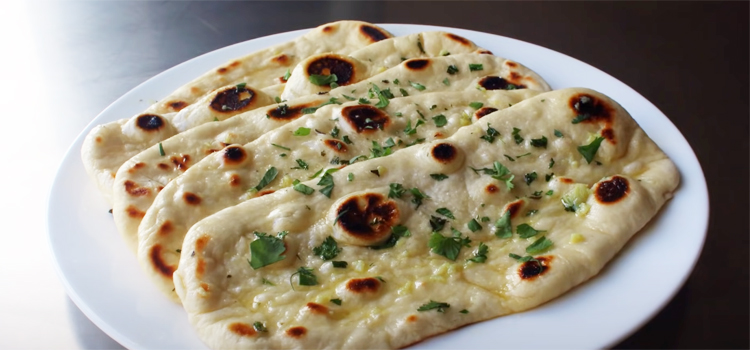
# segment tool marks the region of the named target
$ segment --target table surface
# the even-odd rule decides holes
[[[690,278],[671,302],[647,324],[616,347],[621,348],[749,348],[748,294],[748,99],[748,31],[748,2],[627,2],[605,3],[581,2],[311,2],[118,2],[4,2],[0,8],[5,17],[0,23],[0,39],[6,48],[0,60],[0,107],[7,118],[30,118],[33,132],[21,132],[7,126],[0,129],[0,137],[8,164],[23,164],[21,175],[4,170],[0,184],[4,199],[0,219],[6,226],[5,244],[0,245],[0,278],[6,287],[0,292],[0,349],[80,349],[123,348],[92,324],[68,298],[57,275],[46,237],[46,200],[55,171],[69,145],[97,114],[124,93],[162,71],[191,58],[231,44],[279,32],[305,28],[340,19],[355,19],[378,23],[414,23],[464,28],[497,34],[537,44],[587,62],[631,86],[662,110],[686,137],[700,161],[708,182],[711,211],[708,235],[702,255]],[[21,144],[35,144],[46,152],[17,151]]]

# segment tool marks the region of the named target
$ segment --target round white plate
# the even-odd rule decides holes
[[[597,277],[557,299],[530,311],[503,317],[462,328],[417,344],[413,348],[602,348],[614,345],[636,330],[658,312],[680,288],[693,268],[702,247],[708,225],[708,194],[703,172],[689,144],[667,117],[642,96],[618,80],[595,68],[575,59],[539,46],[496,35],[460,29],[418,25],[389,24],[382,26],[396,35],[435,30],[444,30],[466,37],[497,55],[518,61],[539,73],[555,89],[567,87],[585,87],[600,91],[618,101],[679,167],[682,177],[681,184],[675,196],[649,225],[633,239]],[[103,111],[81,134],[68,151],[59,169],[49,198],[48,217],[48,234],[60,276],[71,299],[93,322],[116,341],[130,349],[201,349],[205,347],[191,327],[182,308],[165,297],[153,286],[117,232],[107,205],[85,173],[80,155],[82,140],[93,126],[137,114],[146,108],[148,103],[159,99],[201,74],[234,58],[302,35],[308,30],[299,30],[251,40],[208,53],[169,69],[128,92]]]

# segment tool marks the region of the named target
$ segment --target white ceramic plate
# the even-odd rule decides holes
[[[585,87],[600,91],[618,101],[679,167],[682,178],[680,189],[654,221],[635,237],[597,277],[557,299],[533,310],[472,325],[419,343],[413,348],[600,348],[612,346],[636,330],[658,312],[680,288],[693,268],[702,247],[708,223],[708,195],[704,176],[695,155],[685,139],[667,117],[642,96],[618,80],[597,69],[575,59],[539,46],[495,35],[467,30],[429,26],[392,24],[382,26],[396,35],[432,30],[444,30],[466,37],[497,55],[518,61],[539,73],[555,89],[567,87]],[[302,35],[307,29],[274,35],[237,44],[206,54],[169,69],[128,92],[103,111],[80,135],[67,153],[59,169],[50,195],[48,213],[48,233],[60,276],[71,299],[100,328],[119,343],[130,349],[195,349],[206,348],[192,329],[183,310],[160,293],[143,272],[117,232],[107,205],[85,173],[80,156],[81,141],[93,126],[137,114],[146,108],[148,101],[158,100],[195,77],[234,58]]]

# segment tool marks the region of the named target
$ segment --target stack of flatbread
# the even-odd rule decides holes
[[[251,54],[203,75],[137,116],[97,127],[88,136],[82,150],[87,170],[113,204],[114,219],[125,241],[136,253],[145,271],[166,295],[183,305],[200,338],[212,348],[399,348],[464,325],[532,308],[560,295],[597,274],[637,231],[649,222],[672,195],[680,181],[676,167],[618,103],[595,91],[580,88],[551,91],[544,79],[518,62],[495,56],[466,39],[450,33],[428,32],[396,37],[369,23],[347,21],[325,24],[291,42]]]

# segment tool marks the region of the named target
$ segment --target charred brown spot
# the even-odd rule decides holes
[[[615,176],[609,180],[605,181],[599,183],[596,190],[596,197],[599,202],[604,203],[614,203],[625,197],[629,192],[629,184],[626,178]]]
[[[275,190],[265,190],[263,191],[262,191],[258,193],[258,197],[264,196],[275,192]]]
[[[390,35],[386,33],[375,27],[367,25],[361,25],[360,28],[360,32],[367,37],[373,42],[381,41],[390,37]]]
[[[196,275],[199,277],[203,275],[205,271],[205,260],[201,258],[198,258],[196,266]],[[208,290],[206,286],[205,290],[208,291]]]
[[[293,327],[288,329],[286,332],[287,335],[294,338],[300,338],[304,336],[307,332],[307,328],[300,326],[296,326],[298,327]]]
[[[435,138],[440,138],[444,137],[444,134],[441,132],[436,132],[434,135]]]
[[[172,232],[174,228],[173,224],[169,221],[165,221],[160,227],[158,232],[159,232],[160,235],[167,235]]]
[[[240,64],[240,62],[238,61],[233,61],[229,66],[234,68],[235,67],[239,66]]]
[[[601,131],[601,136],[603,137],[612,143],[616,143],[615,141],[615,137],[613,129],[609,128],[606,128]]]
[[[179,111],[185,108],[188,104],[187,102],[181,101],[173,101],[168,103],[168,107],[174,111]]]
[[[194,205],[198,205],[201,203],[202,199],[198,196],[195,194],[189,192],[185,192],[187,193],[184,193],[183,198],[187,204]]]
[[[378,279],[369,277],[370,278],[352,279],[347,282],[346,288],[351,291],[355,293],[372,293],[377,292],[380,286],[380,282]]]
[[[486,192],[490,193],[491,194],[497,193],[499,191],[499,187],[494,184],[491,184],[486,187]]]
[[[169,265],[162,260],[161,253],[162,247],[158,244],[152,247],[150,251],[150,257],[152,265],[156,268],[156,270],[164,276],[171,279],[173,274],[175,270],[175,267]]]
[[[335,29],[331,26],[326,26],[322,28],[322,31],[326,33],[332,32]]]
[[[283,54],[282,54],[272,58],[273,61],[280,64],[285,65],[287,65],[289,62],[289,58],[287,55]]]
[[[251,337],[256,335],[257,333],[253,327],[247,324],[237,322],[239,323],[233,323],[229,325],[228,329],[232,332],[240,336],[246,336]]]
[[[129,205],[125,210],[128,215],[132,218],[142,218],[145,216],[145,212],[142,212],[132,205]]]
[[[337,210],[338,224],[345,232],[353,236],[371,241],[377,241],[390,234],[391,228],[396,222],[399,216],[397,205],[394,202],[387,199],[381,194],[375,193],[369,193],[352,197],[342,203]],[[360,207],[360,200],[364,201],[364,207]]]
[[[306,304],[306,306],[310,311],[311,313],[315,314],[326,315],[328,312],[328,308],[325,306],[316,303],[310,302]]]
[[[207,283],[201,283],[200,285],[203,290],[207,292],[209,291],[209,287]]]
[[[510,75],[511,80],[514,81],[518,80],[522,78],[522,76],[516,72],[511,72]]]
[[[550,257],[538,257],[533,260],[528,261],[522,264],[518,272],[520,277],[525,280],[531,279],[543,274],[550,269],[550,262],[552,259],[551,255]]]
[[[209,155],[218,151],[221,151],[218,149],[209,149],[203,152],[207,155]]]
[[[234,174],[230,176],[230,186],[234,186],[233,187],[240,185],[241,181],[241,179],[239,175],[238,174]]]
[[[479,81],[479,85],[488,90],[504,90],[523,89],[527,86],[517,83],[513,83],[503,78],[496,76],[488,76],[483,78]]]
[[[125,191],[129,194],[136,197],[141,196],[146,196],[150,194],[151,193],[150,189],[143,187],[138,186],[136,183],[130,180],[126,180],[124,183]]]
[[[406,62],[405,63],[406,67],[412,70],[420,70],[424,69],[429,66],[430,62],[430,60],[426,59],[413,59]]]
[[[187,170],[190,157],[189,155],[183,155],[179,156],[172,156],[170,159],[174,165],[174,167],[178,169],[183,171]]]
[[[337,78],[336,83],[341,86],[350,84],[354,73],[354,67],[352,63],[343,59],[333,56],[324,56],[313,61],[308,65],[306,70],[308,75],[322,75],[326,76],[335,74]]]
[[[252,89],[245,87],[241,88],[236,86],[225,89],[217,94],[210,103],[210,108],[221,113],[229,113],[241,110],[249,105],[252,101],[255,93]]]
[[[612,108],[602,100],[587,94],[578,94],[570,98],[569,103],[570,108],[578,115],[578,119],[582,119],[579,123],[595,123],[600,122],[611,123],[613,118],[614,112],[613,108]]]
[[[299,105],[296,106],[280,105],[272,109],[268,110],[266,114],[272,119],[288,121],[295,119],[303,115],[303,109],[317,106],[311,103]]]
[[[490,107],[483,107],[481,108],[475,112],[475,116],[477,119],[481,119],[481,118],[498,110],[498,109]]]
[[[157,188],[157,192],[159,192],[165,187],[163,186],[158,186]]]
[[[486,54],[491,55],[494,54],[490,51],[485,49],[481,49],[476,51],[477,54]]]
[[[224,67],[220,67],[222,68],[217,69],[217,73],[218,73],[222,74],[227,72],[228,70],[228,69]]]
[[[506,211],[509,211],[510,213],[511,218],[515,218],[518,214],[522,208],[524,204],[524,200],[518,200],[516,201],[511,203],[506,206]]]
[[[365,105],[358,105],[356,106],[349,106],[342,109],[342,117],[359,133],[364,133],[373,132],[378,129],[382,130],[390,124],[390,120],[389,116],[379,109],[373,106]]]
[[[247,156],[245,151],[242,147],[236,146],[228,147],[224,150],[223,156],[225,164],[231,164],[233,165],[238,164],[245,160]]]
[[[102,138],[97,136],[95,139],[95,140],[97,143],[101,143],[102,142]]]
[[[132,167],[132,168],[128,170],[129,173],[133,173],[139,169],[145,167],[145,163],[141,162],[137,163]]]
[[[195,247],[195,251],[199,252],[199,253],[203,251],[205,248],[207,244],[210,239],[208,236],[201,236],[196,240]]]
[[[563,183],[570,184],[574,183],[574,181],[572,179],[568,178],[559,178],[558,180]]]
[[[324,141],[325,145],[330,148],[336,152],[341,153],[347,152],[347,147],[345,143],[341,141],[333,139],[327,139],[325,140]]]
[[[449,33],[445,35],[450,39],[460,43],[460,44],[468,46],[471,45],[471,42],[465,38],[462,37],[454,34]]]
[[[446,143],[441,143],[432,148],[431,154],[433,158],[441,163],[446,164],[454,160],[457,156],[458,151],[453,145]]]
[[[513,68],[517,67],[518,65],[517,63],[510,61],[506,61],[506,65]]]
[[[416,315],[411,315],[406,318],[407,323],[408,322],[414,322],[418,320],[416,319],[418,319]]]
[[[193,94],[198,95],[203,93],[203,90],[201,88],[194,86],[190,87],[191,94]]]
[[[165,125],[164,120],[160,116],[152,114],[144,114],[137,117],[136,123],[138,127],[146,131],[157,131]]]
[[[168,165],[164,163],[160,163],[156,166],[160,169],[163,170],[168,170],[170,168],[169,165]]]

